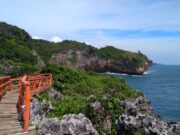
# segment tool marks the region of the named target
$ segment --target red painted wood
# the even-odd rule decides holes
[[[11,91],[18,90],[19,92],[19,96],[17,104],[18,110],[18,111],[21,115],[21,116],[24,121],[24,127],[23,131],[28,131],[29,124],[30,110],[30,102],[34,94],[39,94],[39,93],[44,91],[51,86],[52,80],[52,74],[29,74],[31,75],[26,75],[22,77],[18,78],[11,78],[10,76],[0,77],[0,99],[7,93],[5,92],[9,90]]]

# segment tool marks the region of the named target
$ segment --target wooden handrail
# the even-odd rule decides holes
[[[1,80],[8,79],[12,77],[10,76],[1,76],[0,79]]]
[[[48,89],[51,85],[52,81],[52,74],[32,74],[30,75],[26,75],[22,77],[21,82],[21,90],[19,92],[18,107],[18,111],[21,115],[21,116],[24,121],[24,128],[23,126],[24,131],[27,131],[28,129],[29,124],[30,110],[30,102],[34,94],[39,94],[39,93],[44,91]]]
[[[11,80],[10,82],[11,77],[9,76],[3,76],[5,77],[0,77],[0,101],[5,94],[6,94],[7,90],[11,90],[10,89]]]
[[[28,131],[30,115],[30,102],[34,94],[38,94],[46,90],[51,86],[52,82],[52,74],[29,74],[31,75],[26,75],[22,77],[18,78],[12,78],[12,80],[10,76],[0,77],[0,100],[5,95],[8,90],[11,91],[17,90],[19,91],[19,95],[18,99],[17,104],[18,111],[20,115],[24,122],[23,123],[23,131]]]

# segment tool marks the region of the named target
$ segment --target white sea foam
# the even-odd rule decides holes
[[[143,73],[143,75],[145,75],[149,74],[147,70],[146,72]]]
[[[124,73],[121,74],[119,74],[124,76],[127,75],[129,74],[122,74]]]
[[[150,70],[145,72],[144,71],[143,75],[149,75],[154,73],[154,71]]]
[[[122,73],[118,73],[110,72],[106,72],[106,74],[113,75],[121,75],[124,76],[129,74]]]
[[[108,72],[104,72],[107,74],[114,75],[118,73]]]
[[[153,73],[155,71],[147,71],[142,74],[144,75],[131,75],[129,76],[140,77],[146,77],[144,76],[149,75]],[[130,74],[121,73],[107,72],[106,71],[105,74],[112,75],[125,76],[126,76]],[[100,73],[100,74],[104,74],[105,73]]]

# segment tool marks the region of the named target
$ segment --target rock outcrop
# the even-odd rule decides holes
[[[90,120],[82,114],[76,114],[78,115],[72,114],[64,115],[62,119],[54,118],[47,118],[46,115],[49,112],[54,109],[53,108],[50,102],[44,101],[40,102],[35,98],[34,98],[31,103],[31,116],[30,123],[33,125],[37,126],[38,131],[38,134],[43,135],[49,134],[52,135],[98,135],[98,133],[94,127],[93,126]],[[62,94],[52,89],[48,93],[49,96],[54,98],[57,99],[62,99],[64,98]]]
[[[98,135],[97,131],[94,129],[89,119],[87,118],[82,114],[74,115],[76,114],[70,114],[68,115],[64,115],[62,119],[60,120],[55,118],[49,119],[46,118],[41,121],[39,127],[39,134],[42,135],[46,134],[57,135],[91,135]]]
[[[81,51],[76,51],[74,54],[74,52],[70,50],[71,51],[61,52],[54,54],[50,61],[51,64],[57,64],[62,65],[60,64],[70,67],[74,67],[90,71],[101,72],[114,72],[119,73],[136,74],[140,75],[142,74],[152,65],[152,61],[148,60],[144,61],[142,65],[137,67],[130,65],[132,63],[129,63],[127,59],[120,59],[119,61],[115,61],[111,59],[102,59],[100,58],[95,54],[91,52],[85,50]],[[75,62],[71,62],[73,58]]]
[[[132,100],[126,100],[122,102],[125,108],[124,114],[122,114],[119,118],[117,123],[118,129],[118,135],[133,135],[138,132],[144,135],[180,135],[180,123],[174,122],[169,122],[169,123],[162,120],[159,115],[154,114],[150,105],[150,104],[145,97],[140,97],[139,98]]]
[[[120,115],[117,121],[117,135],[133,135],[137,134],[146,135],[180,135],[180,123],[176,122],[166,122],[159,116],[154,113],[151,106],[149,101],[143,97],[137,97],[139,98],[121,101],[121,103],[124,107],[124,114]],[[62,119],[54,118],[46,118],[46,114],[54,109],[51,104],[51,102],[43,101],[39,102],[35,97],[31,103],[31,124],[38,126],[38,134],[42,135],[46,134],[57,135],[71,134],[72,135],[98,135],[98,133],[94,127],[89,119],[82,114],[68,114],[63,116]],[[110,118],[111,116],[106,117],[102,117],[103,121],[104,121],[100,127],[107,131],[107,135],[111,129],[112,123]],[[49,96],[58,100],[63,100],[64,96],[59,92],[53,89],[48,92]],[[90,104],[90,106],[93,110],[93,112],[98,113],[102,109],[102,106],[100,102],[97,101]]]

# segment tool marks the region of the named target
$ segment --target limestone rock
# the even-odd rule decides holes
[[[40,124],[39,130],[39,134],[42,135],[46,134],[55,135],[63,135],[67,134],[74,135],[98,135],[97,131],[94,129],[89,119],[87,118],[82,114],[74,115],[76,114],[68,114],[70,115],[66,115],[60,120],[56,119],[58,118],[47,119],[47,118],[42,120]]]
[[[31,115],[30,123],[34,125],[38,126],[38,133],[41,135],[63,135],[67,134],[74,135],[98,135],[98,133],[94,127],[92,125],[91,121],[82,114],[75,115],[75,114],[64,115],[62,119],[61,120],[56,118],[46,118],[46,114],[52,110],[53,110],[52,104],[46,101],[39,102],[38,100],[34,98],[31,103],[31,111],[30,115]]]
[[[144,61],[142,65],[138,67],[135,67],[130,64],[127,59],[123,58],[119,59],[119,61],[115,61],[111,59],[102,59],[97,56],[93,51],[92,49],[88,48],[85,49],[85,50],[73,52],[72,50],[61,52],[54,54],[50,61],[51,64],[55,64],[60,65],[62,64],[69,67],[73,67],[82,69],[90,71],[101,72],[114,72],[118,73],[137,74],[142,74],[152,65],[152,61],[148,60]],[[76,61],[77,62],[73,63],[71,61],[75,55],[76,57]]]
[[[62,99],[64,98],[64,95],[58,91],[53,89],[52,87],[51,90],[48,91],[48,95],[53,98],[55,99],[59,99],[57,100]]]
[[[31,109],[30,114],[31,118],[30,116],[30,123],[34,125],[38,125],[40,122],[41,121],[45,118],[46,113],[50,112],[53,108],[51,104],[52,103],[47,103],[46,101],[40,102],[36,99],[34,98],[31,103],[30,106]]]
[[[122,102],[125,108],[124,114],[122,114],[119,118],[117,123],[118,129],[118,135],[125,135],[123,134],[130,135],[134,135],[137,131],[143,133],[141,134],[150,135],[180,135],[180,124],[175,122],[173,123],[168,123],[162,120],[159,116],[154,113],[153,112],[149,102],[146,98],[142,97],[140,97],[136,99],[126,100]]]

